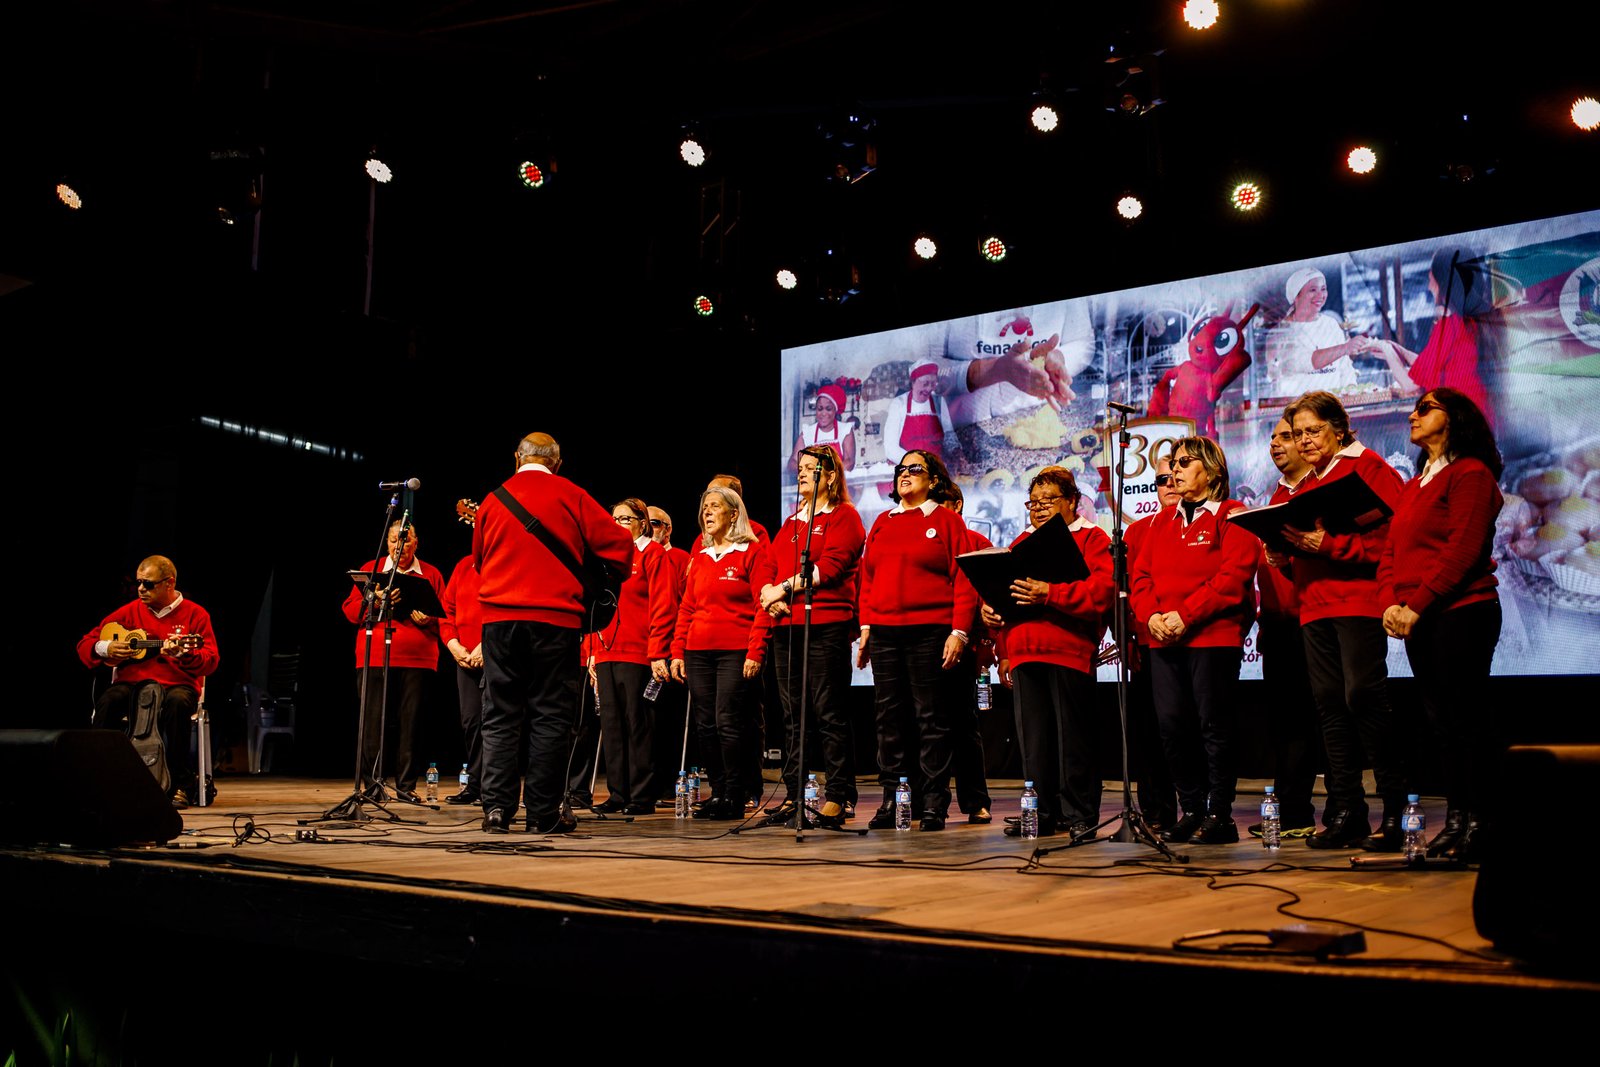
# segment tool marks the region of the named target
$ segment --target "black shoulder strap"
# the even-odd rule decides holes
[[[587,592],[591,590],[592,580],[565,545],[555,538],[538,518],[533,515],[502,485],[495,489],[493,494],[523,525],[528,532],[538,538],[557,560],[569,569]]]

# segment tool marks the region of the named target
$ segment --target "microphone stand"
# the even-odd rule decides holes
[[[1112,550],[1116,609],[1113,615],[1113,636],[1118,652],[1118,666],[1116,684],[1121,740],[1123,804],[1121,812],[1099,824],[1084,840],[1093,840],[1100,829],[1120,820],[1121,826],[1106,839],[1122,843],[1141,843],[1153,848],[1175,862],[1186,862],[1186,857],[1178,857],[1151,828],[1134,801],[1131,782],[1128,713],[1129,667],[1128,659],[1129,583],[1122,519],[1124,480],[1123,464],[1131,438],[1127,425],[1129,411],[1113,405],[1119,416],[1118,437],[1120,450],[1113,458],[1115,485],[1112,512]],[[1078,838],[1069,845],[1035,849],[1035,858],[1081,843]]]

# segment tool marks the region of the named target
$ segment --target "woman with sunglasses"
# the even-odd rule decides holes
[[[1237,785],[1234,755],[1235,699],[1244,638],[1255,618],[1253,579],[1260,543],[1252,534],[1226,521],[1230,512],[1243,505],[1229,498],[1230,475],[1222,448],[1207,437],[1187,437],[1176,442],[1171,460],[1172,486],[1180,497],[1177,506],[1154,517],[1130,568],[1131,608],[1150,636],[1152,686],[1162,746],[1184,815],[1161,835],[1164,841],[1225,845],[1239,841],[1231,810]]]
[[[1503,499],[1497,483],[1504,466],[1485,414],[1461,391],[1441,386],[1423,395],[1409,417],[1410,441],[1421,448],[1417,461],[1420,473],[1405,485],[1379,562],[1378,580],[1384,604],[1383,625],[1389,635],[1404,641],[1427,721],[1440,750],[1447,797],[1447,823],[1429,844],[1428,854],[1461,863],[1476,862],[1481,846],[1481,829],[1493,805],[1494,768],[1502,748],[1490,703],[1482,698],[1502,623],[1491,543]]]
[[[691,555],[671,648],[670,677],[690,687],[691,713],[715,793],[695,814],[696,819],[735,820],[744,818],[746,801],[760,794],[761,780],[753,775],[749,755],[758,726],[761,668],[772,618],[760,608],[760,591],[776,579],[771,556],[752,530],[742,498],[731,488],[716,486],[704,490],[700,503],[701,547]]]
[[[931,452],[908,451],[895,469],[892,497],[898,506],[880,515],[868,536],[861,566],[859,667],[873,666],[882,803],[868,824],[871,829],[889,829],[895,826],[894,789],[902,775],[910,781],[914,805],[920,805],[922,831],[944,830],[950,799],[953,712],[948,699],[953,689],[940,675],[957,667],[969,638],[978,606],[978,596],[955,562],[967,543],[966,527],[960,516],[941,506],[951,480],[942,460]]]
[[[818,811],[806,815],[823,825],[841,827],[857,799],[849,712],[850,646],[857,633],[857,572],[865,535],[863,524],[849,497],[842,456],[831,445],[809,446],[800,452],[797,468],[800,507],[772,537],[770,550],[781,579],[762,588],[761,605],[776,621],[771,646],[785,724],[784,801],[768,812],[771,825],[791,821],[803,796],[800,780],[801,674],[805,675],[805,710],[808,765],[814,765],[811,738],[820,734],[821,764],[826,772],[826,799]],[[809,609],[809,644],[803,627]]]
[[[633,537],[634,547],[630,572],[620,587],[617,613],[613,625],[586,638],[587,659],[595,689],[606,762],[608,797],[595,811],[633,815],[654,814],[652,710],[643,693],[653,679],[664,681],[669,677],[667,662],[677,613],[675,576],[663,547],[650,538],[648,508],[639,498],[627,498],[612,506],[612,519]],[[592,758],[593,744],[584,746]]]
[[[1081,494],[1070,470],[1050,466],[1031,479],[1027,507],[1032,530],[1059,516],[1067,525],[1091,573],[1085,579],[1057,584],[1025,577],[1011,583],[1013,605],[1042,605],[1048,610],[1008,622],[1005,614],[1012,605],[982,605],[982,620],[998,634],[1001,683],[1015,689],[1014,707],[1025,778],[1034,782],[1038,795],[1038,834],[1070,833],[1073,845],[1090,843],[1099,820],[1102,780],[1096,759],[1099,747],[1094,691],[1094,660],[1116,598],[1109,536],[1076,513]],[[1020,824],[1012,823],[1003,832],[1008,836],[1022,836]],[[1019,535],[1012,548],[1030,536],[1031,529]]]

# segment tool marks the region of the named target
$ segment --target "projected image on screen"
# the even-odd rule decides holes
[[[1600,212],[1589,212],[986,314],[786,350],[783,355],[783,426],[778,459],[792,488],[795,453],[810,443],[834,443],[847,459],[849,489],[867,527],[889,507],[893,465],[910,449],[936,452],[965,492],[965,520],[997,545],[1009,545],[1026,526],[1026,486],[1043,467],[1057,464],[1072,469],[1085,496],[1078,512],[1110,530],[1113,502],[1107,401],[1134,404],[1121,510],[1125,524],[1157,509],[1152,468],[1178,438],[1193,432],[1215,437],[1228,455],[1234,496],[1248,505],[1267,502],[1278,480],[1267,439],[1287,403],[1308,390],[1326,390],[1340,396],[1358,440],[1409,479],[1417,470],[1406,417],[1422,391],[1446,385],[1468,394],[1489,416],[1506,463],[1494,552],[1505,620],[1492,671],[1503,675],[1596,673],[1593,649],[1600,634]],[[1410,675],[1401,642],[1390,641],[1390,674]],[[1245,649],[1244,677],[1260,677],[1252,641]]]

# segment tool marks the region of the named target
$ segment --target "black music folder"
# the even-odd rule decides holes
[[[1308,487],[1282,502],[1249,509],[1235,509],[1229,513],[1228,520],[1251,532],[1276,551],[1285,551],[1288,546],[1279,533],[1285,524],[1304,531],[1311,531],[1319,518],[1328,532],[1342,534],[1364,531],[1387,521],[1393,514],[1393,508],[1357,473]]]
[[[440,618],[446,613],[432,585],[421,575],[402,572],[394,576],[394,588],[400,590],[399,606],[407,617],[412,610],[418,610],[433,618]],[[353,570],[346,572],[355,584],[364,586],[375,577],[380,588],[388,585],[391,572],[381,571],[376,573],[365,570]]]
[[[991,548],[958,555],[957,563],[984,601],[1009,623],[1020,619],[1035,618],[1046,610],[1045,605],[1021,605],[1012,599],[1009,587],[1020,577],[1057,584],[1081,580],[1089,576],[1089,569],[1064,518],[1057,514],[1012,548]]]

